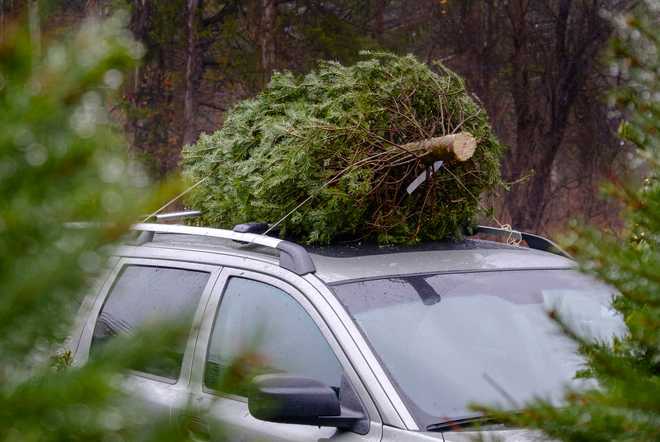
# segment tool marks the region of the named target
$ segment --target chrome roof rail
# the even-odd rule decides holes
[[[163,221],[177,220],[179,219],[197,217],[201,216],[202,212],[198,210],[188,210],[190,211],[171,212],[167,213],[157,214],[148,219],[155,218],[156,222]]]
[[[474,234],[482,234],[512,238],[518,241],[524,240],[530,249],[540,250],[552,253],[571,259],[574,258],[558,245],[549,239],[542,236],[530,233],[517,231],[504,228],[478,225],[474,231]]]
[[[201,216],[202,212],[197,210],[189,210],[191,211],[170,212],[153,215],[148,215],[145,220],[155,219],[155,222],[176,220],[186,218],[192,218]],[[64,227],[75,229],[84,229],[112,225],[112,223],[104,222],[67,222]]]
[[[316,272],[315,266],[307,250],[299,244],[277,238],[251,233],[241,233],[230,230],[191,226],[168,224],[142,223],[131,226],[132,230],[142,232],[138,240],[140,244],[151,241],[155,233],[194,235],[227,239],[248,244],[253,244],[279,250],[279,266],[300,275]]]

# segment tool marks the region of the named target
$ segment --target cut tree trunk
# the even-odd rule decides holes
[[[476,139],[469,133],[465,132],[447,135],[440,137],[435,137],[415,142],[407,143],[398,147],[416,155],[423,159],[431,162],[440,160],[447,161],[457,161],[461,162],[466,161],[473,156],[477,145]]]

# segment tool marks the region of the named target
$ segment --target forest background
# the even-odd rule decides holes
[[[220,129],[227,111],[240,100],[256,95],[269,80],[273,70],[307,72],[321,59],[352,63],[363,49],[382,49],[401,54],[411,53],[427,63],[440,60],[465,78],[470,92],[486,107],[496,134],[508,148],[501,168],[507,186],[495,194],[485,196],[500,220],[517,228],[550,234],[561,232],[570,218],[578,217],[606,229],[618,230],[621,226],[616,203],[596,196],[601,182],[640,176],[639,163],[633,159],[632,149],[616,136],[622,116],[608,101],[606,93],[623,81],[621,70],[603,55],[613,31],[611,18],[635,6],[634,0],[153,0],[0,0],[0,33],[17,16],[29,14],[33,37],[41,39],[69,32],[87,15],[108,16],[120,9],[129,11],[129,28],[143,45],[143,62],[124,80],[121,98],[108,105],[118,123],[122,125],[135,155],[144,160],[156,180],[177,172],[182,145],[193,143],[201,133]]]
[[[600,390],[566,392],[567,407],[557,408],[538,400],[514,415],[485,410],[511,425],[539,429],[556,439],[570,442],[657,441],[659,437],[660,310],[659,289],[660,190],[658,172],[660,139],[658,1],[619,2],[562,0],[431,2],[305,1],[214,2],[197,0],[152,2],[0,0],[0,233],[0,354],[0,440],[132,440],[188,440],[194,436],[194,415],[149,426],[117,390],[114,374],[161,353],[178,336],[176,328],[142,336],[133,346],[121,341],[97,362],[68,369],[70,353],[49,360],[50,351],[61,342],[88,279],[103,266],[104,245],[116,239],[139,212],[169,198],[167,186],[155,193],[134,161],[123,161],[124,144],[105,116],[105,103],[131,140],[133,154],[150,162],[155,179],[176,173],[180,146],[221,125],[227,108],[262,88],[273,69],[306,70],[321,58],[352,62],[361,48],[413,52],[425,62],[438,58],[466,76],[470,89],[488,108],[498,133],[510,148],[503,166],[513,192],[488,196],[518,226],[539,226],[539,230],[560,230],[567,217],[581,216],[597,224],[594,230],[575,222],[567,233],[582,270],[598,276],[622,293],[613,305],[624,317],[630,333],[612,347],[585,341],[567,330],[589,362],[589,372],[602,384]],[[131,28],[145,44],[139,52],[117,16],[104,22],[92,21],[76,30],[84,15],[106,16],[127,7]],[[77,232],[57,220],[109,218],[119,222]],[[598,181],[611,177],[609,204],[595,197]],[[623,238],[616,239],[601,228],[622,226]],[[121,85],[122,72],[144,55],[144,63],[132,69]],[[624,185],[624,176],[645,177],[643,184]],[[56,37],[64,34],[73,37],[61,44]],[[617,130],[630,145],[614,139]],[[632,15],[612,15],[636,7]],[[118,88],[121,99],[108,98]]]

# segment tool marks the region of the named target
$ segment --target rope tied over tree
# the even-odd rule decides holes
[[[280,222],[280,234],[310,244],[327,244],[334,241],[376,240],[380,243],[403,243],[459,237],[479,209],[479,204],[465,191],[477,196],[500,184],[499,159],[503,149],[492,133],[485,111],[468,95],[461,77],[439,64],[436,72],[413,57],[367,52],[363,61],[349,67],[332,62],[321,63],[317,69],[302,77],[276,72],[267,88],[255,98],[241,102],[229,113],[222,129],[210,135],[202,135],[196,144],[185,148],[183,154],[184,175],[192,183],[210,177],[189,194],[188,204],[204,212],[201,224],[228,228],[238,223],[252,221]],[[422,173],[428,173],[427,180],[413,193],[405,192],[408,185]],[[429,174],[430,165],[443,160],[444,167]]]

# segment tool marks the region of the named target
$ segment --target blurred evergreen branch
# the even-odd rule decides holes
[[[145,211],[154,193],[140,166],[127,155],[127,146],[112,125],[106,111],[108,98],[122,84],[123,72],[141,57],[140,46],[125,29],[123,16],[116,15],[103,22],[88,20],[77,32],[66,39],[45,45],[39,57],[25,27],[18,23],[4,33],[0,45],[0,355],[0,440],[12,441],[140,439],[145,440],[187,440],[188,416],[162,422],[148,422],[136,403],[123,397],[118,371],[162,354],[165,347],[189,332],[173,325],[146,330],[128,340],[119,338],[83,367],[71,367],[71,353],[63,352],[53,360],[51,356],[64,340],[89,280],[103,271],[108,248],[126,232],[127,226]],[[90,229],[67,229],[66,221],[113,221]]]
[[[599,381],[600,388],[586,391],[568,391],[565,396],[565,407],[557,408],[541,397],[514,415],[484,406],[476,406],[477,410],[494,416],[512,425],[538,429],[554,439],[564,441],[660,441],[660,272],[660,183],[659,179],[660,141],[660,34],[658,26],[660,5],[653,1],[643,1],[627,15],[612,18],[617,28],[617,36],[611,46],[612,68],[626,83],[613,93],[613,102],[626,113],[627,122],[619,130],[621,137],[638,147],[637,160],[649,173],[641,188],[612,182],[606,189],[610,196],[621,201],[627,209],[627,225],[625,238],[617,238],[592,228],[582,228],[575,224],[566,242],[579,259],[582,270],[596,276],[616,288],[621,294],[614,301],[614,306],[623,316],[630,332],[624,338],[614,340],[612,345],[585,340],[564,325],[560,318],[556,318],[566,334],[576,342],[588,363],[588,373]]]

